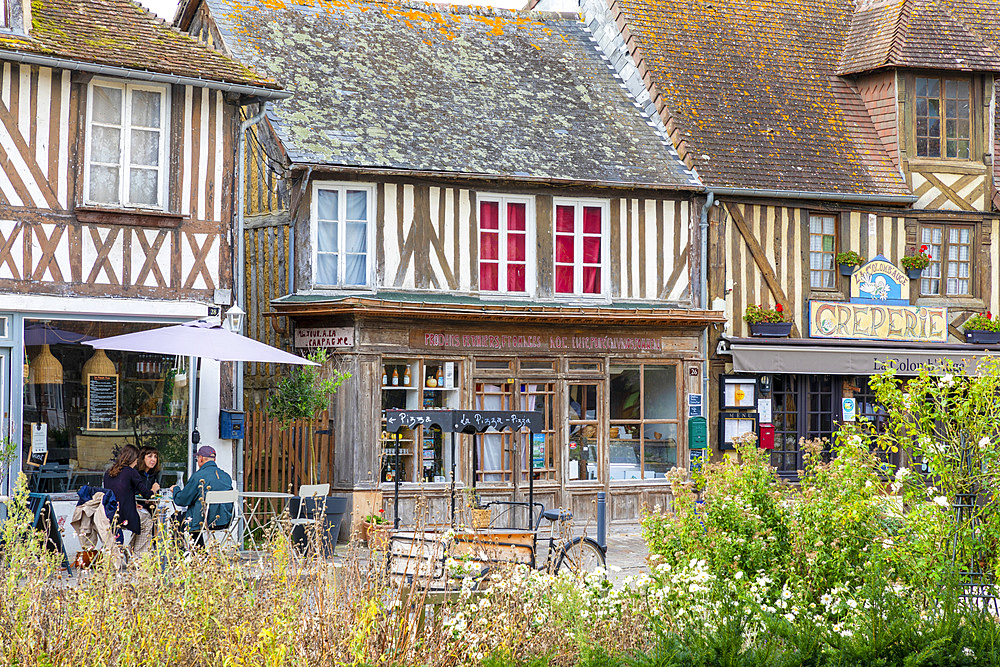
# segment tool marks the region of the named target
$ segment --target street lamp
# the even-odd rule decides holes
[[[235,305],[226,312],[225,319],[225,323],[228,330],[236,333],[240,333],[242,328],[242,324],[246,313],[237,305]]]

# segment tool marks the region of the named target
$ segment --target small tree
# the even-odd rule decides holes
[[[297,366],[279,383],[275,391],[268,396],[267,413],[271,417],[279,420],[286,429],[292,422],[299,419],[315,420],[320,412],[328,408],[333,396],[342,383],[351,377],[350,373],[333,369],[331,377],[324,377],[326,363],[330,358],[326,349],[318,349],[306,357],[319,366]],[[315,442],[315,429],[310,427],[308,432],[309,472],[310,483],[316,483],[317,479]]]

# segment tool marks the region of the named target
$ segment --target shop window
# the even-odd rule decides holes
[[[169,162],[167,137],[168,101],[166,87],[142,84],[127,84],[95,79],[89,86],[85,186],[87,202],[104,205],[153,208],[165,208],[166,166]]]
[[[479,288],[481,292],[491,292],[501,294],[527,294],[533,290],[533,232],[531,202],[526,198],[486,196],[479,196]]]
[[[678,367],[674,365],[638,364],[626,366],[611,366],[610,373],[609,404],[610,408],[610,476],[611,480],[632,479],[663,479],[668,471],[678,464]]]
[[[853,379],[854,385],[854,396],[857,406],[857,417],[865,419],[871,423],[877,432],[883,433],[888,423],[888,414],[882,406],[877,403],[875,393],[869,384],[870,378],[866,376],[858,376]],[[872,452],[883,461],[882,471],[885,476],[891,476],[900,465],[902,458],[902,452],[882,450],[876,447]]]
[[[370,286],[372,279],[372,262],[368,252],[373,244],[373,230],[372,217],[374,197],[374,188],[368,185],[350,184],[315,183],[313,193],[313,215],[312,235],[315,283],[319,286],[338,287]]]
[[[459,365],[457,361],[426,359],[384,359],[382,367],[382,409],[407,409],[414,410],[459,408]],[[449,436],[434,428],[419,427],[415,429],[401,429],[397,437],[382,430],[381,482],[393,482],[398,467],[401,482],[445,482],[450,480],[452,462]]]
[[[62,320],[56,321],[26,320],[24,329],[27,375],[24,387],[22,436],[24,459],[68,466],[66,481],[72,490],[83,485],[101,485],[104,473],[122,446],[155,447],[160,453],[162,480],[172,484],[182,477],[188,466],[188,401],[191,376],[187,358],[131,352],[97,351],[84,343],[89,340],[154,328],[163,325]],[[39,446],[39,453],[32,454],[32,442]]]
[[[608,252],[606,247],[608,210],[607,204],[599,201],[557,200],[555,202],[555,255],[554,259],[555,291],[556,295],[604,296],[607,277],[606,265]]]
[[[520,382],[518,386],[520,411],[539,412],[543,414],[543,432],[531,434],[522,432],[515,437],[519,442],[521,473],[520,477],[522,481],[527,481],[527,471],[530,465],[535,480],[554,480],[556,475],[554,450],[556,439],[554,408],[555,383],[538,383]],[[532,438],[530,444],[527,438]]]
[[[967,79],[954,79],[923,77],[915,77],[915,98],[914,127],[916,154],[922,157],[971,159],[970,146],[971,111],[971,81]]]
[[[600,387],[598,383],[581,383],[568,384],[567,426],[568,430],[567,447],[567,480],[598,480],[598,442]]]
[[[473,437],[476,442],[474,466],[477,480],[483,482],[511,482],[514,477],[514,462],[515,458],[513,434],[509,431],[499,432],[490,431]],[[514,392],[514,385],[510,383],[497,383],[487,381],[475,383],[475,410],[515,410],[517,404]]]
[[[836,253],[836,217],[832,215],[815,215],[810,215],[809,223],[810,227],[809,246],[810,270],[810,283],[812,288],[819,289],[832,289],[836,286],[834,261]]]
[[[971,295],[972,257],[972,243],[974,227],[966,225],[922,225],[920,229],[921,245],[927,246],[927,253],[930,257],[930,263],[921,273],[920,288],[921,295],[954,296],[964,296]]]

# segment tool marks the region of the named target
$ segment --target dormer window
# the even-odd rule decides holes
[[[933,78],[917,76],[915,80],[915,143],[916,155],[920,157],[949,158],[968,160],[972,158],[970,147],[971,130],[972,88],[970,79]]]

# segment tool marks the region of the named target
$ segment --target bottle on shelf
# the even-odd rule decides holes
[[[405,368],[403,379],[403,386],[410,386],[411,377],[410,374],[410,369],[408,364]]]
[[[382,386],[388,386],[388,378],[387,367],[383,367],[382,384]]]
[[[399,377],[398,369],[394,368],[392,376],[392,386],[398,386],[400,378]]]
[[[443,367],[439,366],[437,372],[436,379],[438,388],[444,386],[444,380]]]

